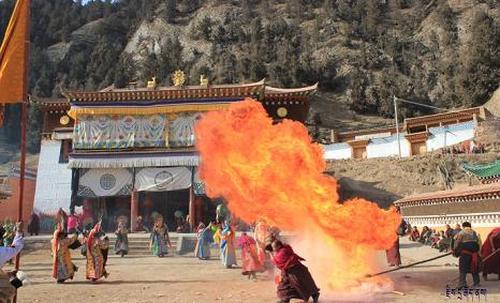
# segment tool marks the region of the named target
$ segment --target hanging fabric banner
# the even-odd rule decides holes
[[[170,123],[169,144],[170,147],[190,147],[195,145],[195,134],[194,127],[197,120],[201,117],[201,113],[195,113],[193,114],[185,114],[178,117]]]
[[[75,123],[73,149],[119,149],[135,147],[165,147],[168,140],[166,128],[167,120],[166,115],[137,116],[127,115],[128,116],[106,115],[81,115]]]
[[[157,192],[181,190],[190,188],[192,183],[192,173],[190,168],[184,167],[166,167],[162,168],[144,168],[136,171],[135,180],[135,188],[139,191],[150,191]]]
[[[202,196],[205,195],[205,187],[203,182],[200,177],[199,172],[199,167],[195,167],[194,169],[193,184],[193,190],[194,194],[198,196]]]
[[[80,169],[80,173],[78,189],[78,196],[90,198],[95,197],[124,196],[130,195],[132,190],[132,185],[133,173],[128,169]]]

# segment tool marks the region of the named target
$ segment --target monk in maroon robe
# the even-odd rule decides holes
[[[276,267],[281,270],[281,279],[277,288],[277,294],[280,300],[279,303],[288,303],[292,299],[300,299],[307,302],[311,296],[314,302],[317,303],[319,298],[319,289],[316,285],[307,267],[300,262],[305,260],[296,254],[294,252],[291,246],[284,244],[281,241],[277,240],[272,243],[272,248],[273,252],[272,256],[272,260]]]
[[[386,250],[386,255],[388,264],[392,267],[401,265],[401,258],[399,248],[399,236],[398,236],[392,247],[390,249]]]
[[[483,244],[481,248],[480,254],[482,259],[483,265],[483,277],[486,281],[488,274],[493,273],[498,275],[498,279],[500,280],[500,227],[492,230]]]

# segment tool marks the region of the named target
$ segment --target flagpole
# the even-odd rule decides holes
[[[27,13],[26,28],[24,40],[25,46],[24,58],[25,66],[23,73],[23,79],[22,83],[23,87],[23,98],[21,106],[21,117],[20,121],[21,125],[20,160],[19,192],[18,207],[18,221],[23,221],[23,207],[24,193],[25,177],[26,155],[26,144],[27,122],[28,111],[29,93],[28,95],[29,86],[28,82],[29,78],[30,45],[31,10],[31,0],[25,0],[28,8]],[[20,253],[16,255],[15,266],[16,272],[20,267]],[[12,302],[17,303],[17,290]],[[24,0],[17,0],[22,1]]]
[[[26,67],[23,73],[23,101],[21,105],[21,118],[20,120],[21,126],[20,159],[19,193],[18,200],[18,221],[23,221],[23,209],[24,193],[25,177],[26,155],[26,140],[27,126],[28,106],[29,98],[28,91],[29,87],[28,82],[29,71],[30,37],[31,12],[28,8],[27,25],[27,29],[25,33],[25,57]],[[20,258],[20,254],[16,255],[15,269],[19,270]],[[29,8],[30,8],[30,1],[26,0]]]

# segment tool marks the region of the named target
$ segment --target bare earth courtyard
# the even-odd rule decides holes
[[[24,254],[21,267],[30,277],[32,284],[20,290],[18,303],[53,302],[53,303],[66,302],[76,303],[85,302],[135,302],[139,303],[160,302],[184,303],[205,302],[276,302],[274,282],[262,276],[255,282],[250,281],[241,275],[241,269],[224,270],[217,259],[202,261],[190,256],[170,256],[162,259],[148,256],[127,256],[122,258],[112,255],[108,261],[109,278],[96,285],[92,285],[84,279],[85,261],[77,250],[73,254],[75,263],[80,269],[74,280],[62,285],[57,285],[51,277],[52,265],[49,250],[43,249]],[[458,298],[447,299],[444,295],[446,284],[455,285],[457,274],[457,260],[451,256],[418,266],[389,274],[395,285],[395,290],[403,292],[404,296],[392,293],[381,294],[356,302],[450,302]],[[436,250],[402,240],[401,249],[403,265],[438,255]],[[500,302],[500,283],[491,275],[491,281],[482,281],[482,286],[488,290],[487,302]],[[319,302],[336,302],[324,297]],[[478,302],[476,297],[473,301]]]

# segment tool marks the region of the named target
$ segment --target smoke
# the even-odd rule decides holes
[[[396,239],[396,230],[400,222],[400,216],[392,209],[387,211],[364,199],[354,199],[341,203],[338,196],[336,180],[323,174],[326,167],[321,146],[312,143],[304,124],[288,120],[275,125],[259,102],[248,99],[232,105],[227,111],[208,112],[196,125],[197,146],[202,158],[200,173],[206,186],[207,194],[212,197],[224,196],[232,213],[243,220],[250,223],[262,218],[282,229],[298,235],[293,244],[307,261],[307,265],[323,290],[343,290],[347,287],[354,289],[362,286],[361,279],[377,267],[374,258],[376,251],[390,248]]]

